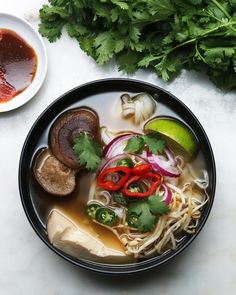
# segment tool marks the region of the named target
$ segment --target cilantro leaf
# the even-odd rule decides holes
[[[156,215],[163,215],[168,213],[169,209],[165,202],[163,201],[161,196],[153,195],[147,199],[147,202],[152,213]]]
[[[134,153],[132,152],[137,153],[142,153],[145,143],[143,138],[139,136],[135,136],[129,139],[125,148],[124,151]]]
[[[151,14],[152,15],[154,15],[158,18],[156,19],[162,20],[166,19],[171,15],[175,13],[175,9],[170,0],[149,0],[148,3],[148,8]]]
[[[121,8],[121,9],[126,10],[129,8],[128,2],[127,4],[126,1],[112,0],[110,1],[115,4]]]
[[[74,144],[73,149],[75,154],[79,159],[81,165],[86,167],[87,169],[92,171],[96,170],[101,163],[102,151],[102,147],[95,141],[86,133],[82,133],[74,140]]]
[[[86,54],[95,58],[95,55],[96,57],[94,46],[93,48],[94,38],[90,36],[87,35],[87,34],[82,36],[82,35],[77,38],[78,41],[80,45],[80,47]]]
[[[157,220],[157,217],[155,216],[150,212],[148,204],[144,201],[138,201],[140,202],[135,202],[130,204],[128,208],[128,216],[133,214],[135,213],[138,217],[136,224],[136,226],[140,232],[146,232],[151,231],[153,227]]]
[[[149,199],[134,202],[129,204],[128,209],[128,214],[127,218],[128,224],[132,226],[137,228],[141,232],[147,232],[152,230],[154,226],[157,222],[159,216],[166,214],[169,212],[169,208],[161,198],[160,196],[153,195],[148,198]]]
[[[116,57],[116,61],[118,62],[120,71],[124,71],[130,74],[134,73],[138,68],[138,66],[137,66],[140,59],[140,53],[137,52],[133,50],[123,50],[117,54]]]
[[[146,144],[148,148],[153,154],[163,153],[165,145],[165,141],[162,139],[160,137],[157,133],[150,133],[145,135],[139,136],[135,136],[128,140],[127,144],[124,150],[124,151],[134,153],[141,154],[143,151]]]
[[[148,133],[150,134],[143,135],[144,142],[146,143],[150,151],[155,154],[162,153],[163,153],[165,145],[165,141],[162,139],[160,137],[157,133]]]
[[[60,38],[63,26],[65,25],[65,21],[64,19],[60,17],[60,14],[59,9],[56,14],[56,10],[51,7],[47,6],[49,5],[44,5],[40,11],[40,16],[41,20],[43,20],[41,24],[39,26],[39,32],[40,32],[42,36],[47,37],[50,42],[53,42]]]
[[[97,61],[100,65],[104,64],[112,57],[114,53],[115,43],[112,37],[112,33],[110,32],[104,32],[102,33],[101,33],[96,37],[94,41],[94,45],[96,49]]]

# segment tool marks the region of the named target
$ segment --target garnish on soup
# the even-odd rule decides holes
[[[95,171],[99,166],[101,163],[102,152],[103,152],[101,145],[90,137],[87,132],[84,132],[80,134],[74,139],[74,143],[73,148],[75,154],[79,159],[80,165],[85,167],[86,168],[91,171]]]

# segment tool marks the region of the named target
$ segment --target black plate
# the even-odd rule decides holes
[[[29,221],[37,234],[49,248],[63,258],[72,263],[83,268],[101,273],[112,274],[124,274],[141,272],[159,266],[173,258],[187,247],[196,237],[203,227],[208,217],[213,203],[216,183],[216,173],[214,157],[210,143],[204,130],[199,122],[192,112],[178,99],[168,92],[156,86],[140,81],[128,79],[106,79],[96,81],[77,87],[61,96],[46,109],[36,121],[30,131],[26,139],[23,147],[19,165],[19,188],[22,202],[24,209]],[[209,186],[208,191],[210,196],[210,200],[206,206],[204,206],[201,219],[195,235],[189,235],[179,244],[176,250],[167,253],[163,255],[141,261],[137,263],[127,264],[107,264],[97,263],[86,260],[73,258],[54,247],[49,241],[44,227],[40,221],[34,208],[30,191],[30,177],[31,173],[30,168],[36,145],[39,137],[51,123],[57,115],[75,103],[88,97],[99,93],[116,92],[132,92],[136,93],[143,92],[147,92],[153,95],[158,94],[159,98],[158,100],[172,109],[190,126],[200,142],[206,163],[207,169],[209,173]]]

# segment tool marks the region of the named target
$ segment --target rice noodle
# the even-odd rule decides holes
[[[103,199],[104,201],[103,200],[104,206],[110,205],[109,204],[111,200],[111,195],[108,191],[102,190],[104,191],[100,191],[98,197]]]
[[[175,157],[176,163],[177,161],[177,166],[180,171],[182,171],[185,164],[184,163],[184,158],[181,156],[179,155]]]

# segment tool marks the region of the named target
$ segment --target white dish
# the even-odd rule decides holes
[[[37,92],[40,88],[45,78],[47,69],[47,60],[46,49],[43,41],[41,37],[37,31],[25,20],[19,17],[9,14],[4,13],[0,13],[0,29],[9,29],[14,31],[28,43],[34,50],[37,56],[37,68],[34,79],[30,85],[21,93],[16,96],[11,100],[7,102],[0,104],[0,112],[4,112],[12,110],[17,108],[21,106],[30,100]]]

